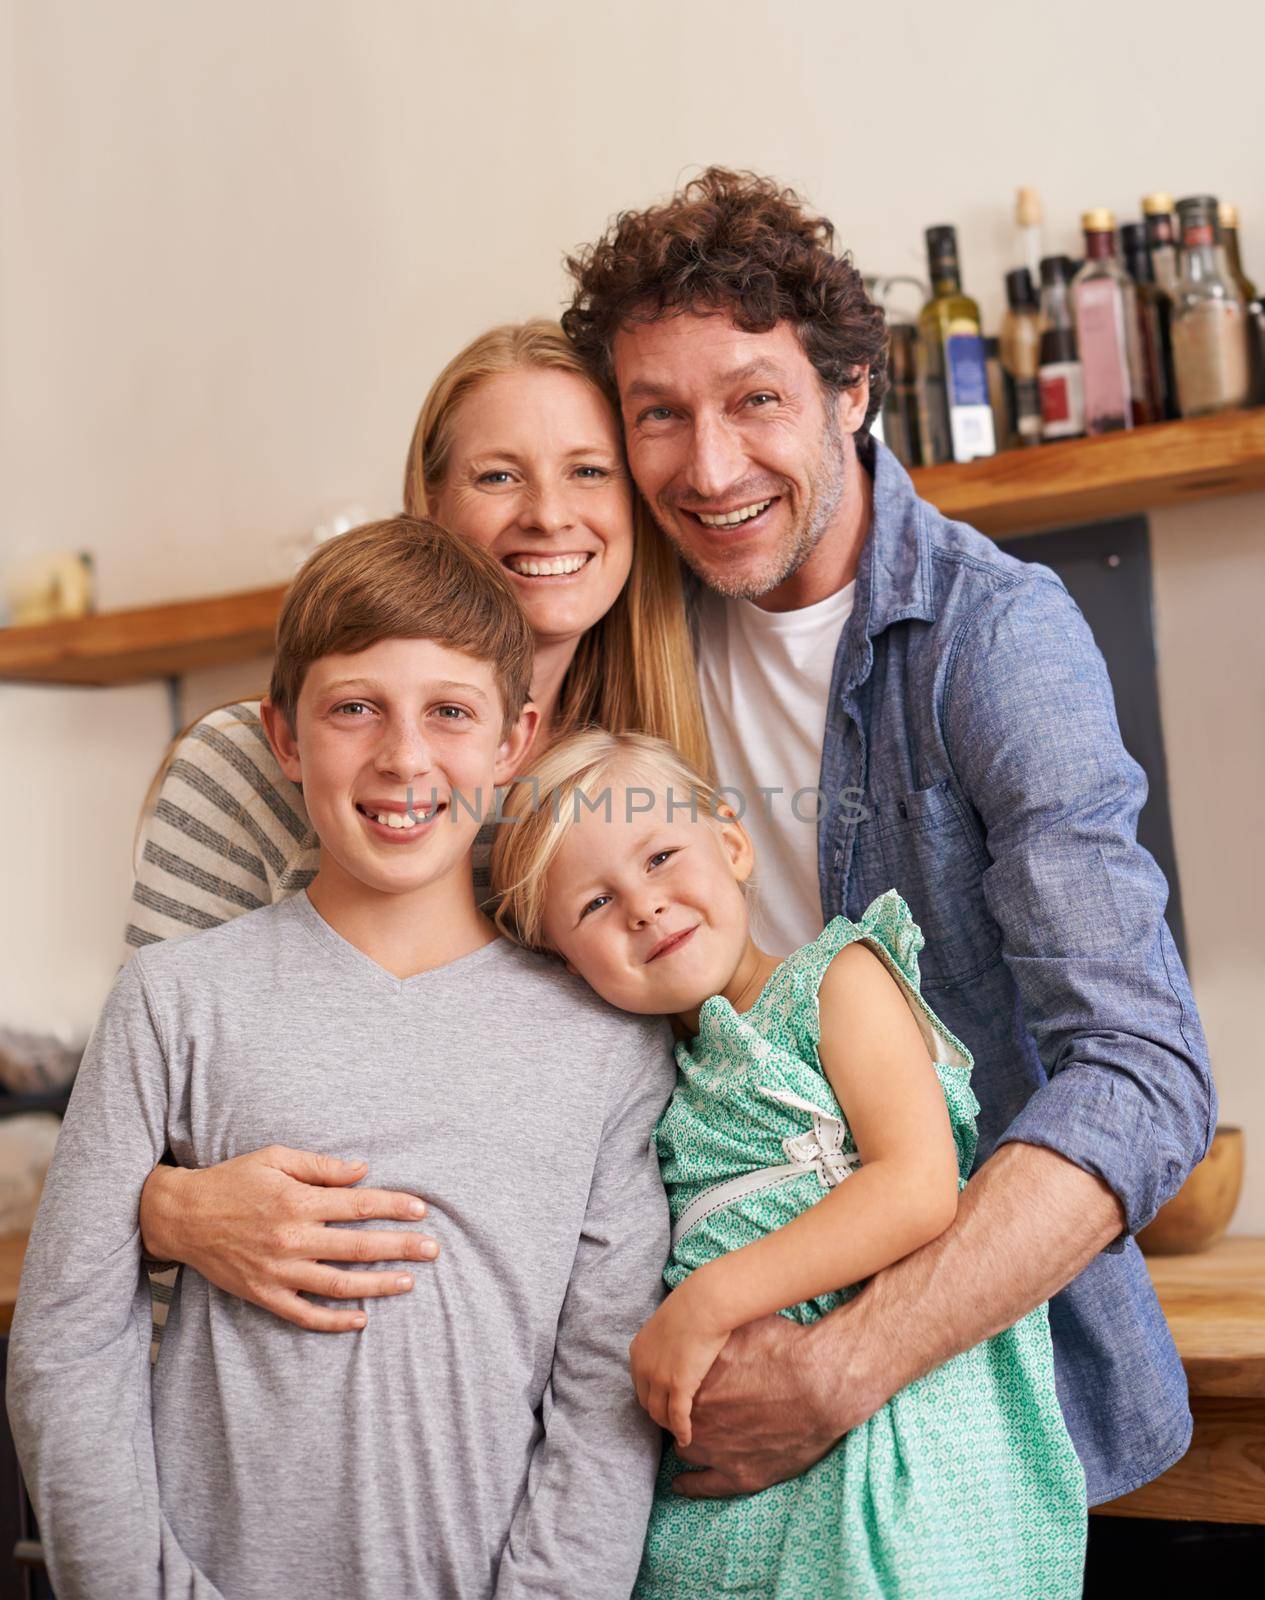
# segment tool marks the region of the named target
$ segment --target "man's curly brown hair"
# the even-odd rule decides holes
[[[880,407],[886,385],[886,325],[883,311],[871,300],[849,254],[833,254],[834,227],[827,218],[812,215],[796,192],[758,174],[711,166],[663,205],[619,214],[603,238],[565,261],[576,285],[573,302],[561,319],[565,332],[615,396],[612,347],[618,329],[684,311],[727,311],[743,332],[766,332],[782,320],[791,322],[822,384],[832,393],[855,386],[869,368],[869,402],[861,432],[867,432]]]

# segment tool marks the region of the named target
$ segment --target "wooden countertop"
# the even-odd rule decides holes
[[[1265,1238],[1233,1237],[1198,1255],[1149,1258],[1148,1267],[1183,1361],[1190,1389],[1194,1429],[1189,1451],[1166,1472],[1134,1492],[1094,1509],[1102,1515],[1265,1525]]]
[[[1202,1254],[1147,1258],[1151,1276],[1183,1361],[1192,1397],[1265,1399],[1265,1237],[1229,1237]]]

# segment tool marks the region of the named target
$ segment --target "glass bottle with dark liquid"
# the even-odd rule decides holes
[[[1027,265],[1006,273],[1007,310],[1000,335],[1000,357],[1010,435],[1016,445],[1024,447],[1040,444],[1042,421],[1039,382],[1040,348],[1040,317],[1031,275]]]
[[[1155,281],[1145,225],[1139,221],[1123,225],[1121,235],[1125,265],[1134,283],[1142,377],[1148,420],[1157,421],[1175,414],[1171,365],[1170,330],[1171,300]]]
[[[1230,202],[1221,202],[1218,207],[1221,241],[1230,275],[1236,282],[1246,303],[1258,298],[1256,286],[1246,275],[1242,265],[1238,235],[1238,207]]]
[[[1177,232],[1174,220],[1172,197],[1166,192],[1158,191],[1144,197],[1141,203],[1154,280],[1171,299],[1175,291],[1178,274]]]
[[[1040,333],[1038,377],[1042,417],[1042,441],[1053,442],[1080,437],[1085,431],[1083,383],[1069,292],[1071,262],[1064,256],[1050,256],[1041,260]]]

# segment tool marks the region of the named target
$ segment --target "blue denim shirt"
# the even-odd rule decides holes
[[[974,1053],[973,1086],[981,1105],[979,1164],[1006,1140],[1046,1146],[1106,1181],[1122,1203],[1128,1230],[1050,1302],[1058,1394],[1094,1503],[1125,1493],[1159,1474],[1185,1451],[1192,1430],[1184,1372],[1132,1234],[1146,1224],[1208,1149],[1217,1108],[1204,1038],[1187,979],[1165,922],[1167,881],[1135,836],[1147,781],[1122,745],[1107,670],[1082,614],[1052,570],[1013,559],[978,531],[948,520],[916,495],[911,480],[884,445],[868,441],[859,447],[873,478],[873,525],[860,557],[854,609],[839,639],[830,693],[820,782],[829,806],[818,829],[822,910],[856,919],[875,896],[895,886],[927,938],[920,962],[927,1000]]]

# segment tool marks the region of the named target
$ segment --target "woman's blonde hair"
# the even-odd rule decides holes
[[[678,563],[674,552],[652,522],[639,495],[634,490],[634,551],[629,580],[611,610],[581,639],[561,689],[556,725],[560,736],[592,722],[618,730],[643,730],[676,745],[699,770],[711,775],[714,769],[700,702]],[[431,386],[418,419],[406,459],[403,508],[409,517],[428,518],[428,506],[445,482],[457,408],[481,381],[522,368],[570,372],[590,382],[606,402],[605,391],[555,321],[535,319],[496,327],[472,341],[447,364]],[[206,716],[251,697],[239,696],[199,714],[173,738],[149,786],[134,829],[133,854],[181,743]]]
[[[618,731],[643,731],[669,741],[705,774],[714,770],[702,713],[678,559],[633,489],[634,549],[629,581],[609,611],[581,639],[562,685],[554,728],[558,738],[592,723]],[[409,450],[404,479],[404,510],[412,516],[433,516],[433,501],[446,483],[456,416],[461,404],[484,380],[522,369],[567,371],[585,380],[609,404],[605,391],[555,321],[535,319],[493,328],[470,343],[452,359],[435,380],[420,413]]]
[[[643,734],[586,727],[553,744],[534,764],[534,770],[513,783],[497,815],[498,825],[491,858],[491,884],[497,904],[493,918],[503,934],[529,949],[548,950],[543,931],[548,873],[572,824],[583,811],[610,810],[609,798],[601,799],[614,770],[645,781],[669,796],[669,815],[686,813],[719,819],[723,802],[713,784],[673,746],[662,739]]]

